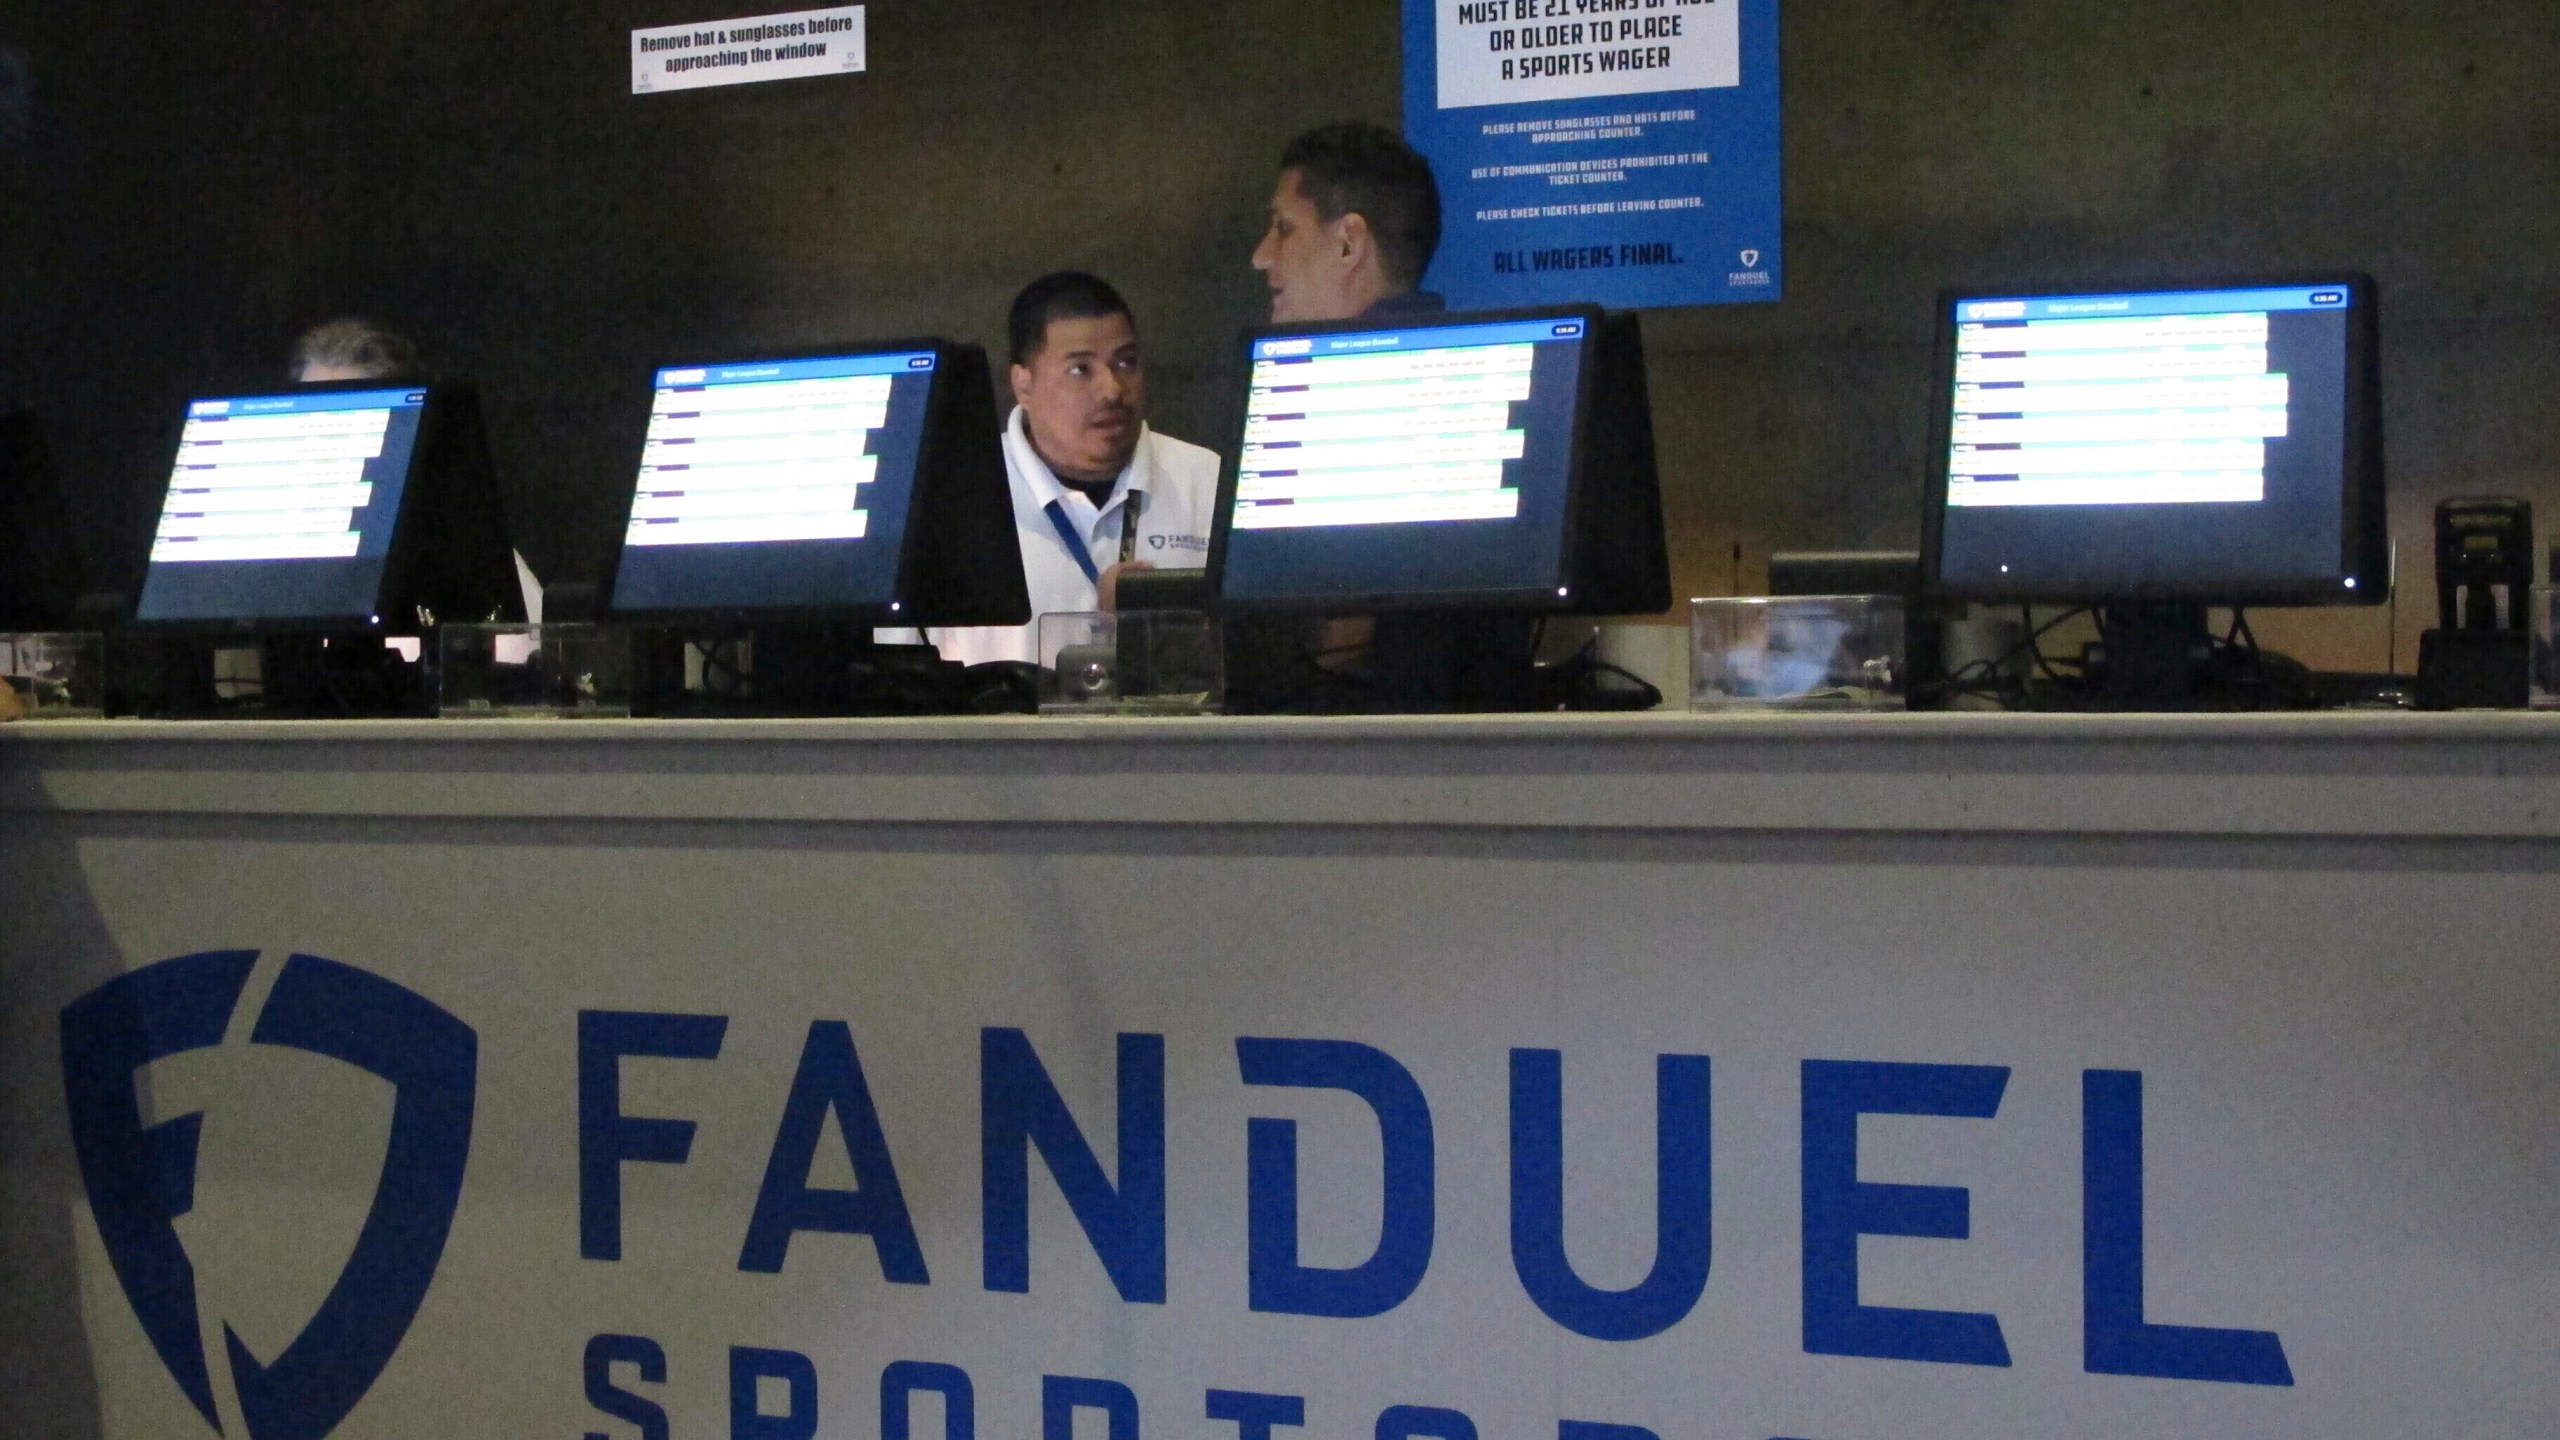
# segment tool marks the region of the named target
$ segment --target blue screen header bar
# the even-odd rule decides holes
[[[1285,360],[1359,354],[1531,343],[1580,342],[1590,327],[1578,317],[1547,320],[1384,330],[1267,339],[1254,344],[1254,360]]]
[[[393,389],[208,399],[191,402],[188,413],[191,418],[221,419],[284,414],[361,410],[419,408],[425,403],[426,391],[422,388]]]
[[[937,362],[933,352],[901,352],[895,353],[665,368],[657,372],[657,388],[777,382],[932,372]]]
[[[2354,301],[2352,288],[2343,284],[2331,286],[2005,298],[1999,297],[1958,301],[1956,317],[1962,323],[1982,323],[2331,310],[2348,310]]]

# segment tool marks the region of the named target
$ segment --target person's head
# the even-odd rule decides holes
[[[1127,466],[1137,446],[1146,411],[1145,375],[1134,319],[1124,299],[1106,281],[1082,272],[1057,272],[1034,281],[1015,299],[1009,319],[1010,383],[1035,449],[1061,478],[1088,482],[1116,477]]]
[[[291,377],[298,384],[375,380],[407,381],[419,378],[421,371],[417,349],[405,338],[373,322],[351,317],[328,321],[309,330],[295,342],[291,359]]]
[[[1270,225],[1252,260],[1270,284],[1273,323],[1353,319],[1377,302],[1418,289],[1441,240],[1442,220],[1438,189],[1428,161],[1394,133],[1372,124],[1348,123],[1325,126],[1300,136],[1284,151],[1272,202]]]

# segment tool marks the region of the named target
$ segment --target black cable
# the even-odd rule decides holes
[[[736,648],[750,638],[752,632],[740,625],[700,644],[703,661],[703,686],[706,694],[726,698],[742,698],[747,695],[750,678],[737,661]],[[728,677],[726,687],[715,682],[714,673]],[[721,658],[725,651],[728,659]]]
[[[2030,630],[2024,645],[2038,672],[2053,684],[2066,687],[2074,683],[2074,678],[2061,675],[2053,667],[2053,662],[2044,655],[2040,643],[2043,636],[2062,624],[2080,615],[2089,615],[2099,627],[2102,647],[2106,642],[2104,610],[2084,606],[2065,611],[2040,628],[2033,625],[2031,607],[2021,604],[2022,623]]]
[[[1547,692],[1558,706],[1569,711],[1640,711],[1661,707],[1667,698],[1659,686],[1623,667],[1598,658],[1599,637],[1595,635],[1573,654],[1552,667],[1540,667],[1540,675],[1548,681]],[[1609,675],[1624,681],[1628,688],[1612,691],[1598,683]]]
[[[2037,647],[2041,638],[2067,622],[2089,612],[2088,607],[2076,607],[2059,613],[2039,627],[2033,623],[2031,607],[2021,605],[2021,616],[2028,633],[1999,656],[1972,660],[1921,691],[1941,698],[1976,696],[2010,704],[2018,702],[2017,685],[2003,678],[1984,686],[1977,677],[2005,677],[2005,673],[2019,658],[2034,653],[2039,669],[2059,683],[2069,683],[2066,677],[2055,675]]]
[[[1658,685],[1619,665],[1594,659],[1586,674],[1594,681],[1603,676],[1615,676],[1627,682],[1631,688],[1623,698],[1623,709],[1638,711],[1661,708],[1668,698]],[[1590,688],[1593,694],[1606,695],[1595,682]]]
[[[2040,641],[2048,629],[2077,612],[2066,612],[2042,630],[2034,626],[2031,606],[2021,603],[2021,622],[2028,630],[2026,647],[2037,671],[2053,684],[2066,686],[2070,682],[2054,670],[2051,663],[2041,650]],[[2105,620],[2103,611],[2088,611],[2098,626],[2102,646],[2106,643]]]

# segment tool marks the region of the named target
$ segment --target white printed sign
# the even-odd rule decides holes
[[[1438,104],[1443,109],[1733,87],[1742,84],[1739,0],[1437,0]]]
[[[632,35],[632,94],[644,94],[827,75],[859,73],[867,69],[866,7],[858,5],[730,20],[635,30]]]

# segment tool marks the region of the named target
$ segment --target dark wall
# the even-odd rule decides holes
[[[1383,0],[1234,5],[1187,0],[875,0],[870,75],[646,97],[627,94],[629,29],[783,6],[660,0],[376,0],[363,6],[99,1],[0,12],[0,40],[29,54],[37,102],[17,144],[0,128],[0,394],[43,404],[71,475],[123,554],[141,546],[176,397],[192,386],[271,379],[301,325],[350,310],[414,330],[444,367],[484,382],[523,548],[551,576],[592,571],[633,453],[652,360],[832,339],[940,333],[996,342],[1011,291],[1044,268],[1085,265],[1118,279],[1142,312],[1165,429],[1211,441],[1215,375],[1233,328],[1258,318],[1261,288],[1247,266],[1279,144],[1308,123],[1400,113],[1396,5]],[[2427,514],[2444,493],[2521,491],[2560,507],[2560,113],[2542,66],[2560,49],[2560,6],[2469,4],[2360,10],[2325,0],[2168,0],[2136,8],[2097,0],[1796,0],[1785,13],[1791,290],[1785,303],[1648,317],[1679,588],[1727,591],[1737,543],[1748,589],[1768,549],[1916,542],[1931,299],[1943,285],[2360,265],[2384,285],[2396,528],[2422,595]],[[2276,632],[2334,663],[2380,664],[2381,620],[2359,615]]]

